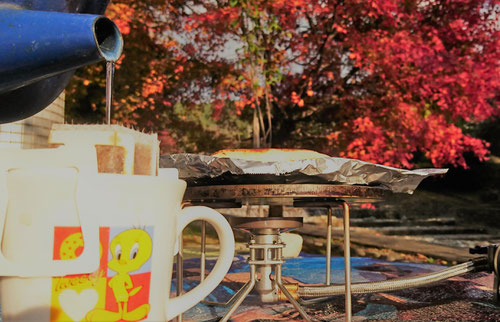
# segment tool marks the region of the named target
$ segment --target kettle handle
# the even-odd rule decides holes
[[[99,265],[99,227],[93,223],[92,219],[85,216],[81,216],[77,202],[77,215],[80,223],[84,245],[83,253],[75,259],[67,260],[55,260],[51,259],[44,263],[36,263],[13,261],[5,257],[0,247],[0,276],[36,277],[55,276],[90,273],[96,271]],[[74,149],[59,148],[57,149],[33,150],[14,150],[2,151],[0,158],[0,246],[3,244],[3,233],[4,231],[9,198],[6,180],[6,173],[11,169],[50,167],[56,167],[75,168],[78,172],[78,181],[81,174],[81,168],[75,166],[73,161],[78,158],[72,153]],[[78,150],[78,152],[89,152],[88,150],[84,151]],[[76,153],[83,155],[89,155],[85,153]],[[98,164],[94,159],[94,164]]]

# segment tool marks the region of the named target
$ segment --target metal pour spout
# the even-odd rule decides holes
[[[100,15],[82,14],[16,9],[0,4],[0,123],[12,122],[32,115],[43,109],[55,99],[64,89],[72,75],[70,72],[80,67],[103,61],[117,61],[121,55],[123,48],[123,39],[118,27],[109,19]],[[52,78],[50,82],[44,81]]]

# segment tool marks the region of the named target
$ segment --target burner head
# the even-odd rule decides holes
[[[233,228],[247,231],[257,229],[278,229],[282,231],[299,228],[303,226],[303,217],[239,217],[226,215],[225,217]]]

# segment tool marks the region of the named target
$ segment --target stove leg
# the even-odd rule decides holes
[[[248,284],[250,284],[250,281],[248,281],[248,282],[244,284],[244,286],[239,289],[229,300],[225,302],[220,302],[210,301],[204,300],[200,302],[207,305],[215,306],[224,307],[230,306],[234,303],[236,299],[238,299],[241,293],[247,288]]]
[[[255,266],[251,264],[250,269],[250,280],[245,285],[237,294],[239,293],[238,297],[234,300],[234,302],[227,312],[224,315],[219,321],[221,322],[225,322],[229,320],[231,316],[241,304],[246,297],[254,287],[255,286],[256,278],[256,273]]]
[[[200,259],[200,283],[204,281],[205,277],[206,263],[206,226],[207,222],[202,220],[201,223],[201,243],[200,254],[201,252]],[[230,306],[237,299],[239,295],[246,287],[249,282],[248,282],[233,295],[228,301],[224,302],[219,302],[204,300],[200,302],[207,305],[215,306],[224,307]]]
[[[344,259],[345,281],[345,321],[351,321],[352,317],[351,289],[350,252],[350,228],[349,209],[349,205],[345,202],[343,202],[344,214]]]
[[[326,285],[330,285],[331,277],[331,254],[332,232],[332,209],[333,208],[329,207],[327,208],[328,212],[327,219],[328,219],[327,223],[327,227],[326,256]]]
[[[204,281],[205,277],[206,253],[206,221],[202,220],[201,223],[201,245],[200,266],[200,283]]]
[[[183,291],[183,243],[182,232],[179,237],[178,244],[179,250],[178,248],[178,253],[176,257],[177,267],[176,276],[177,280],[176,287],[176,295],[178,296],[182,295]],[[183,318],[182,313],[176,317],[176,321],[179,322],[183,322]]]
[[[282,283],[282,279],[283,249],[284,245],[279,236],[279,229],[260,229],[257,234],[253,235],[249,243],[250,252],[248,262],[250,266],[250,279],[227,303],[232,303],[229,309],[223,316],[220,321],[224,322],[229,320],[231,316],[253,289],[261,296],[261,301],[266,302],[282,299],[288,300],[306,321],[312,321],[305,311]],[[279,289],[284,298],[277,294]],[[275,276],[272,280],[271,275],[274,270]],[[262,276],[258,279],[257,272]],[[210,302],[203,302],[209,304]]]
[[[286,297],[287,297],[288,301],[293,305],[296,310],[297,310],[304,320],[309,321],[307,322],[312,321],[304,310],[301,306],[293,297],[286,288],[286,287],[283,286],[281,282],[276,282],[278,286]]]
[[[305,311],[289,292],[282,284],[282,278],[281,265],[277,265],[275,271],[275,277],[276,283],[288,300],[294,307],[297,310],[304,320],[309,321],[307,322],[312,321]],[[277,251],[281,253],[283,249],[278,249]],[[279,258],[281,255],[280,253]]]

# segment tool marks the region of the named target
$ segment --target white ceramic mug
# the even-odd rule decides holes
[[[222,280],[230,267],[234,254],[234,238],[231,227],[219,213],[207,207],[180,208],[186,185],[184,181],[170,177],[132,176],[110,174],[80,173],[76,167],[29,167],[4,169],[0,179],[2,193],[0,205],[0,225],[4,226],[0,260],[0,292],[3,320],[62,321],[110,321],[127,320],[166,321],[191,308],[211,292]],[[173,263],[174,245],[184,227],[194,220],[205,220],[214,226],[220,241],[220,252],[218,260],[210,275],[194,289],[178,297],[169,298]]]

